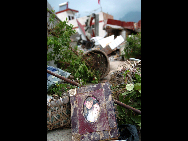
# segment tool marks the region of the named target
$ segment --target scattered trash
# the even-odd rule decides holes
[[[47,70],[47,74],[48,73],[52,75],[65,81],[74,85],[79,86],[79,84],[73,81],[72,81],[69,79],[59,75],[51,72],[52,71]]]
[[[126,84],[124,83],[134,84],[133,78],[136,71],[137,72],[141,75],[142,74],[138,72],[141,72],[141,61],[140,59],[139,63],[135,61],[131,61],[127,60],[119,69],[118,71],[110,72],[110,76],[111,76],[109,83],[113,86],[122,85]],[[114,92],[114,98],[118,100],[119,99],[119,95],[125,91],[124,87],[120,87],[119,90],[119,91]],[[124,72],[126,71],[129,70],[127,74],[126,81],[124,77]]]
[[[48,102],[47,100],[47,130],[50,130],[62,127],[70,127],[70,122],[71,122],[70,118],[71,114],[71,108],[69,100],[69,96],[65,96],[59,97],[55,95],[51,97],[50,98]]]
[[[134,61],[135,58],[129,58],[130,61]]]
[[[63,80],[61,79],[60,79],[48,73],[47,74],[47,91],[49,91],[52,85],[53,85],[60,82],[61,81]],[[47,70],[48,70],[58,75],[60,75],[66,78],[68,78],[71,73],[67,72],[55,67],[51,66],[48,66],[47,64]]]
[[[95,42],[95,46],[100,45],[99,40],[103,39],[103,37],[96,36],[98,37],[93,37],[92,36],[91,41]]]
[[[51,95],[47,95],[47,103],[51,101],[49,100],[53,98],[52,97]]]
[[[115,55],[109,57],[109,61],[114,61],[114,59]]]

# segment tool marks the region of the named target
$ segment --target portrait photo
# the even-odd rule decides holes
[[[84,116],[86,120],[90,122],[94,122],[97,121],[99,115],[100,109],[99,103],[96,98],[92,97],[88,97],[88,99],[87,97],[84,103]]]

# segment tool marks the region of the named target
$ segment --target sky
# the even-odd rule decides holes
[[[83,17],[91,14],[94,9],[95,11],[92,13],[97,13],[101,11],[101,8],[99,7],[102,7],[102,12],[108,13],[108,14],[112,15],[115,20],[119,20],[121,18],[126,14],[129,12],[134,12],[136,11],[141,12],[141,0],[100,0],[100,5],[98,4],[98,0],[47,0],[52,7],[54,8],[55,12],[58,12],[59,10],[59,4],[69,1],[68,6],[71,9],[77,10],[80,12],[78,13],[80,17]],[[95,9],[99,9],[97,10]]]

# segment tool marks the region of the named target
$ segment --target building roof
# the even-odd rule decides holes
[[[111,19],[107,19],[107,21],[105,25],[104,24],[104,28],[106,25],[110,26],[108,25],[113,25],[110,27],[114,27],[112,26],[116,27],[114,26],[122,27],[127,29],[134,30],[134,22],[128,22],[117,20]]]
[[[56,12],[56,14],[61,13],[67,11],[72,11],[78,13],[76,12],[80,12],[79,11],[72,9],[69,8],[61,11]]]

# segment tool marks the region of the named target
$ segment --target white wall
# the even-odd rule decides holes
[[[85,25],[85,23],[88,18],[86,15],[85,17],[83,17],[77,18],[78,21],[83,25]],[[74,27],[77,27],[78,25],[76,21],[76,19],[73,20],[71,20],[70,19],[69,24],[73,24]],[[100,12],[96,14],[99,14],[99,21],[103,20],[103,13],[102,12]],[[94,23],[95,21],[96,20],[91,21]],[[104,25],[104,22],[103,23]]]
[[[99,23],[99,35],[100,37],[104,37],[107,32],[104,30],[103,29],[104,22],[100,22],[102,23]]]
[[[72,19],[74,20],[70,20],[68,23],[68,25],[72,24],[74,28],[75,27],[79,27],[78,26],[76,19]],[[77,19],[82,25],[86,25],[85,24],[87,17],[85,16],[86,17],[77,18]]]
[[[99,21],[104,20],[103,13],[104,12],[100,12],[96,14],[99,14]]]
[[[72,17],[71,18],[73,17],[71,16],[73,16],[75,20],[75,12],[69,11],[67,11],[67,15]]]
[[[103,22],[100,22],[99,25],[99,36],[101,37],[105,36],[106,32],[104,29],[103,31],[104,20],[103,13],[104,12],[100,12],[95,14],[99,14],[99,21],[103,21]],[[69,11],[70,12],[63,12],[56,15],[62,20],[65,20],[67,16],[68,19],[68,15],[73,16],[73,13]],[[83,17],[77,18],[78,21],[83,25],[85,25],[85,23],[88,18],[86,15],[85,17]],[[74,20],[70,20],[68,23],[69,25],[72,24],[74,28],[75,27],[79,27],[78,26],[76,19],[73,19]],[[80,34],[80,32],[78,28],[74,29]],[[94,23],[95,21],[96,20],[91,21]]]
[[[62,21],[65,21],[67,16],[67,20],[68,18],[67,12],[63,12],[61,13],[56,14],[58,18]]]
[[[126,31],[124,30],[122,30],[121,35],[124,39],[125,41],[126,39]]]
[[[76,19],[74,19],[69,21],[68,20],[68,25],[72,24],[74,26],[72,27],[77,27],[78,25]],[[79,19],[79,21],[80,21],[80,20]]]

